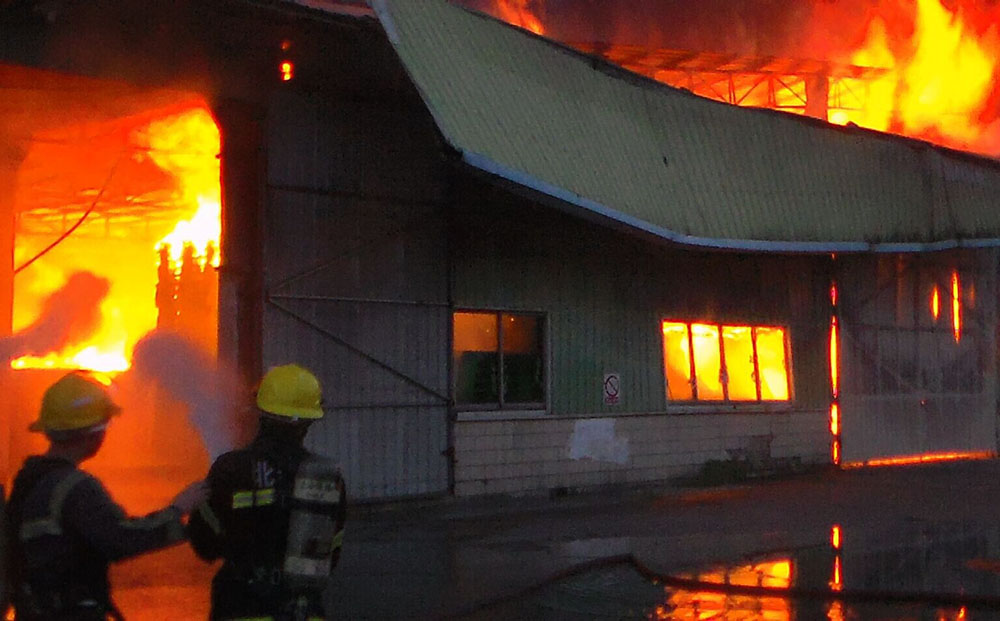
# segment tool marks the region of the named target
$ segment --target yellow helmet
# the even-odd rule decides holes
[[[258,389],[256,401],[258,408],[268,413],[284,417],[307,419],[320,419],[324,413],[321,404],[321,388],[319,380],[309,371],[295,363],[271,368],[264,376]]]
[[[82,430],[106,423],[111,417],[120,413],[121,408],[113,402],[107,384],[100,381],[97,376],[85,372],[75,371],[67,374],[48,388],[44,394],[38,419],[29,426],[30,431],[45,432],[58,432]]]

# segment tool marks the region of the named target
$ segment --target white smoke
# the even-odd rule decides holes
[[[253,417],[248,416],[243,397],[247,394],[235,372],[218,362],[195,344],[175,333],[155,331],[143,337],[133,349],[132,368],[140,380],[150,382],[164,391],[173,399],[185,405],[189,419],[202,438],[206,449],[213,461],[221,454],[245,444],[252,433]]]
[[[18,357],[28,355],[39,355],[60,351],[66,347],[81,343],[94,334],[101,322],[100,306],[110,289],[110,281],[89,272],[77,272],[72,274],[64,285],[45,300],[40,317],[32,324],[11,336],[0,338],[0,360],[5,364]]]

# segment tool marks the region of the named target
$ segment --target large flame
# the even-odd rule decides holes
[[[890,41],[887,32],[902,30],[886,23],[887,16],[875,15],[869,24],[867,40],[848,60],[855,65],[885,67],[891,69],[885,76],[872,83],[864,110],[845,112],[833,120],[925,139],[952,147],[989,152],[994,149],[996,129],[992,122],[989,104],[994,91],[1000,41],[995,23],[984,29],[976,29],[970,8],[958,3],[953,11],[945,7],[940,0],[917,0],[911,39],[907,41]],[[894,17],[900,19],[898,11]]]
[[[1000,8],[975,0],[884,0],[865,2],[824,3],[814,0],[811,11],[813,26],[802,29],[809,34],[796,46],[782,46],[782,54],[792,58],[824,60],[839,64],[885,69],[878,77],[832,77],[829,84],[828,116],[831,123],[848,124],[924,139],[941,145],[993,155],[1000,155],[1000,86],[997,82],[997,65],[1000,58]],[[717,100],[730,91],[728,100],[742,106],[768,107],[802,114],[808,95],[804,80],[782,75],[732,82],[726,71],[692,72],[688,66],[675,69],[649,70],[656,79]],[[500,19],[538,34],[551,34],[543,21],[541,0],[490,0],[488,10]],[[642,28],[616,34],[612,43],[635,45]],[[714,39],[702,42],[707,52],[727,43],[728,32],[721,28]],[[663,12],[647,23],[650,38],[654,38],[657,20],[671,17]],[[603,24],[591,24],[593,31],[603,32]],[[767,88],[772,81],[777,87]]]
[[[194,209],[194,215],[189,219],[182,220],[159,242],[169,247],[172,261],[179,264],[185,244],[193,245],[203,267],[206,256],[218,248],[221,231],[220,165],[217,156],[220,147],[218,130],[212,117],[205,108],[196,108],[178,115],[151,123],[145,130],[152,158],[160,168],[178,179],[177,201]],[[212,266],[219,266],[220,255],[214,251]]]
[[[119,200],[150,203],[148,215],[138,219],[105,220],[112,231],[107,244],[94,237],[102,232],[100,203],[83,227],[59,243],[57,247],[17,276],[14,305],[14,330],[30,325],[39,316],[41,300],[64,283],[68,275],[83,268],[109,279],[112,287],[101,305],[101,321],[94,337],[78,346],[46,355],[22,357],[11,362],[12,368],[84,368],[108,372],[127,370],[133,344],[157,325],[158,314],[164,311],[157,306],[158,248],[169,247],[170,270],[179,274],[185,246],[192,249],[199,265],[219,265],[220,213],[220,138],[218,129],[204,101],[197,101],[116,121],[115,132],[97,128],[90,144],[62,147],[56,159],[42,153],[50,142],[43,136],[36,142],[38,167],[55,176],[84,178],[90,188],[101,180],[91,178],[99,167],[87,155],[105,148],[113,133],[123,137],[113,150],[125,153],[108,182]],[[16,254],[19,265],[34,254],[50,240],[18,234]],[[35,207],[28,198],[20,209],[28,212]],[[70,135],[82,132],[78,127],[59,130]]]

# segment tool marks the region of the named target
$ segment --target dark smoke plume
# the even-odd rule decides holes
[[[83,342],[97,331],[101,321],[100,305],[111,287],[108,280],[88,272],[77,272],[72,274],[66,283],[46,299],[40,316],[33,324],[9,337],[0,339],[0,356],[7,362],[23,355],[39,355],[61,350],[68,346]]]
[[[216,361],[195,344],[174,333],[154,331],[143,337],[133,349],[132,368],[140,380],[150,382],[187,407],[187,414],[192,424],[199,433],[212,460],[224,452],[246,444],[252,435],[255,419],[244,405],[245,391],[235,372]]]

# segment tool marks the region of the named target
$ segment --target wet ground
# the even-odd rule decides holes
[[[718,488],[664,488],[562,497],[533,497],[413,502],[353,508],[343,557],[327,597],[336,618],[362,619],[417,618],[511,619],[650,618],[673,619],[1000,619],[1000,461],[989,461],[841,472],[826,471],[784,480]],[[197,561],[185,546],[119,566],[114,572],[116,595],[128,619],[205,619],[212,566]]]

